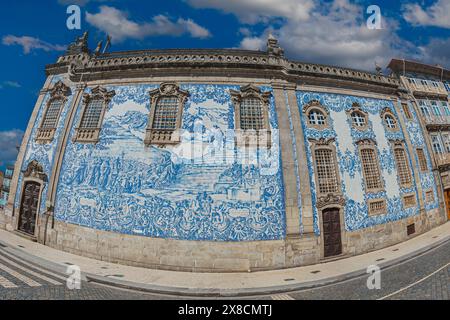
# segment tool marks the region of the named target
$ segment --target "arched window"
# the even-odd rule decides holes
[[[386,115],[385,118],[385,122],[388,128],[393,129],[397,128],[396,127],[396,122],[393,116],[389,115]]]
[[[403,187],[407,187],[411,186],[412,182],[412,177],[410,168],[406,152],[404,147],[402,143],[398,142],[394,144],[394,155],[397,168],[398,177],[400,186]]]
[[[184,104],[190,94],[183,90],[175,83],[162,83],[160,87],[150,92],[151,104],[149,118],[144,143],[147,145],[154,144],[158,145],[171,144],[175,144],[180,142],[180,138],[179,129],[181,128],[182,120],[182,115]]]
[[[357,111],[355,111],[351,113],[351,115],[352,121],[354,126],[359,127],[365,127],[366,125],[366,116],[361,113]]]
[[[327,127],[327,117],[328,115],[325,108],[321,105],[319,101],[315,100],[313,100],[303,107],[303,113],[306,117],[306,122],[307,126],[318,129],[323,129],[326,125]]]
[[[104,116],[107,106],[115,94],[115,91],[108,91],[104,88],[97,86],[91,90],[91,93],[84,94],[83,99],[83,107],[81,119],[76,130],[75,142],[94,143],[98,142]]]
[[[374,142],[368,140],[364,140],[359,142],[360,148],[360,155],[363,172],[366,187],[367,191],[373,192],[380,191],[383,187],[381,178],[381,174],[379,166],[379,162],[376,148]]]
[[[315,109],[311,111],[308,116],[309,124],[314,125],[325,125],[325,115],[320,111]]]

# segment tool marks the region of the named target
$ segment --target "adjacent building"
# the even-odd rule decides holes
[[[389,66],[395,76],[401,80],[410,98],[415,109],[420,115],[421,124],[427,134],[426,137],[426,143],[432,154],[432,161],[433,171],[436,172],[436,178],[439,183],[440,192],[444,194],[443,199],[447,204],[447,209],[450,209],[450,105],[449,101],[450,91],[449,80],[450,82],[450,71],[440,66],[433,66],[411,61],[393,59]],[[450,211],[447,212],[448,216],[450,217]],[[425,159],[420,161],[424,163]]]
[[[1,188],[1,192],[0,205],[1,207],[5,207],[8,201],[10,190],[11,192],[11,182],[13,177],[14,167],[13,165],[8,165],[2,178],[2,183],[0,184]]]
[[[274,37],[268,39],[266,51],[226,49],[189,49],[153,50],[101,53],[101,44],[91,53],[85,34],[69,46],[67,52],[46,68],[47,79],[39,95],[20,149],[5,214],[0,214],[0,226],[28,238],[62,250],[99,259],[133,265],[187,271],[249,271],[294,267],[367,252],[401,242],[447,221],[440,179],[435,163],[427,127],[415,97],[401,77],[331,66],[288,60]],[[443,102],[443,91],[439,91],[436,101]]]

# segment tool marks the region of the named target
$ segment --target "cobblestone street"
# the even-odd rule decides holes
[[[381,290],[368,290],[366,284],[368,277],[364,276],[335,284],[307,290],[263,296],[242,297],[242,299],[257,300],[295,300],[328,299],[419,299],[448,300],[450,295],[450,242],[446,242],[438,247],[407,261],[381,271]],[[112,299],[135,300],[190,299],[189,297],[181,297],[147,293],[115,288],[83,281],[80,290],[69,290],[66,285],[66,277],[46,270],[39,266],[27,264],[11,254],[0,248],[0,300],[48,300],[52,299],[65,300],[99,300]]]

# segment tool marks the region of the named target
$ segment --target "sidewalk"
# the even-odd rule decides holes
[[[427,251],[441,244],[450,239],[450,223],[448,222],[426,233],[400,244],[366,254],[314,265],[280,270],[249,273],[195,273],[157,270],[126,266],[100,261],[63,252],[25,239],[7,231],[0,230],[0,245],[3,250],[15,255],[24,260],[41,266],[55,272],[64,274],[68,265],[73,264],[81,268],[85,280],[126,288],[157,293],[196,296],[227,296],[264,295],[316,287],[349,279],[358,276],[366,274],[367,267],[375,264],[382,268],[394,265]]]

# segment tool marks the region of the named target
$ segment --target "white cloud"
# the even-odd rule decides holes
[[[301,20],[289,19],[278,29],[269,26],[263,33],[258,36],[244,37],[240,44],[243,49],[263,49],[269,33],[273,33],[279,40],[281,45],[286,51],[286,55],[291,58],[303,61],[328,64],[369,70],[374,71],[375,61],[382,66],[387,64],[392,57],[402,55],[403,50],[410,48],[411,44],[396,36],[397,23],[383,18],[383,29],[377,30],[371,30],[367,28],[364,13],[365,7],[351,3],[347,0],[334,0],[333,2],[323,3],[312,12],[307,20]]]
[[[5,88],[3,87],[17,88],[21,88],[21,86],[18,82],[12,81],[5,81],[1,83],[0,84],[0,89]]]
[[[20,146],[24,132],[18,129],[7,131],[0,131],[0,165],[6,165],[14,162],[16,159],[18,153],[17,146]]]
[[[412,24],[416,26],[433,26],[445,28],[450,28],[450,0],[437,0],[434,4],[427,8],[423,8],[417,4],[407,4],[403,6],[404,12],[403,16],[405,20]]]
[[[449,56],[450,49],[450,38],[442,39],[434,38],[429,41],[428,44],[418,47],[418,52],[416,57],[413,58],[433,65],[438,64],[442,66],[447,69],[450,69],[450,54]]]
[[[246,1],[238,0],[186,0],[190,5],[196,8],[207,8],[218,9],[227,13],[234,13],[243,23],[254,24],[260,22],[267,22],[271,20],[275,17],[286,18],[296,21],[301,21],[309,19],[310,12],[314,7],[314,0],[308,0],[244,0]]]
[[[171,21],[166,15],[158,15],[153,17],[151,22],[140,23],[130,20],[125,12],[119,10],[113,7],[105,6],[100,6],[100,12],[96,14],[86,13],[86,21],[100,30],[112,36],[112,41],[116,43],[121,42],[127,39],[143,39],[150,36],[159,36],[163,35],[180,36],[184,34],[188,34],[192,37],[197,38],[206,38],[211,36],[210,32],[190,19],[184,19],[180,18],[175,22]]]
[[[23,36],[19,37],[12,35],[7,35],[2,38],[2,44],[8,46],[17,45],[22,46],[24,54],[29,54],[33,50],[39,49],[43,50],[47,52],[52,51],[62,51],[66,50],[66,46],[60,45],[54,45],[36,38],[28,36]]]

